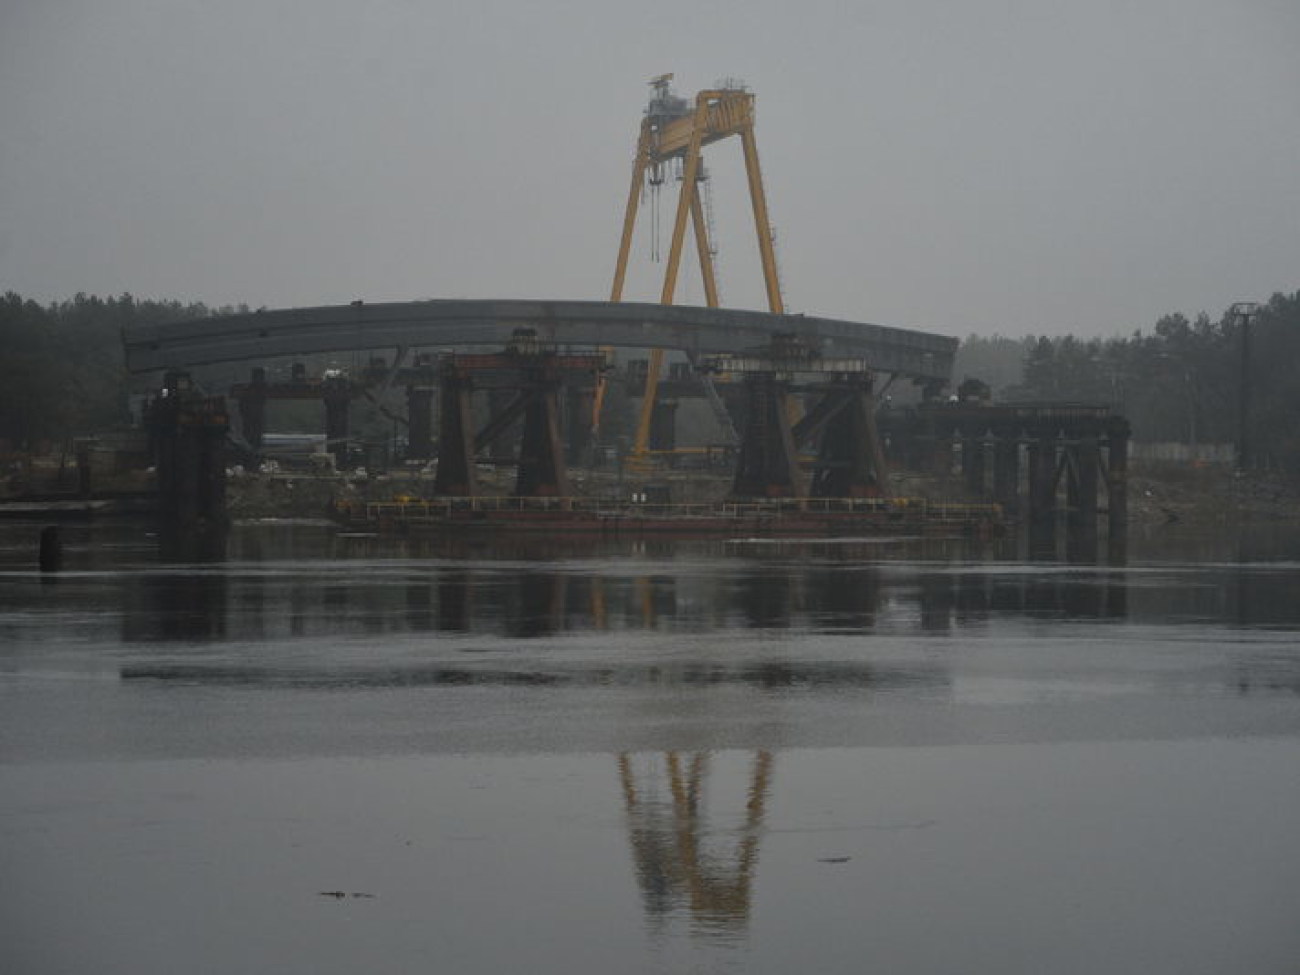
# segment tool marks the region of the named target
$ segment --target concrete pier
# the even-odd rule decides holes
[[[1102,537],[1099,520],[1104,516],[1107,551],[1111,558],[1123,558],[1128,523],[1127,482],[1128,422],[1105,407],[1075,404],[991,404],[984,400],[928,403],[914,410],[887,410],[880,415],[880,425],[896,462],[945,477],[953,473],[952,456],[960,452],[960,485],[971,500],[990,498],[1001,506],[1006,514],[1025,525],[1031,554],[1054,557],[1064,537],[1066,557],[1088,562],[1096,559]],[[992,488],[987,471],[992,458]],[[1105,508],[1100,504],[1104,486]]]
[[[160,514],[166,524],[186,529],[220,525],[226,521],[225,502],[226,475],[225,454],[229,421],[224,397],[207,397],[194,389],[187,373],[171,372],[165,377],[163,389],[146,405],[145,422],[149,431],[157,478]]]

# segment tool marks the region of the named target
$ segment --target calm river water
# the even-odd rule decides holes
[[[137,523],[67,530],[66,570],[53,579],[34,572],[35,526],[0,527],[0,972],[63,973],[859,973],[1297,973],[1300,965],[1300,534],[1270,530],[1230,541],[1156,530],[1134,539],[1124,567],[1032,563],[951,543],[730,544],[604,549],[553,544],[510,552],[342,535],[324,525],[240,525],[218,551],[178,552]]]

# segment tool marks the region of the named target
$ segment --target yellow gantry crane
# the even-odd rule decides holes
[[[718,295],[707,225],[699,187],[703,177],[702,148],[731,136],[739,136],[742,145],[768,302],[770,312],[784,313],[773,241],[754,134],[755,96],[740,85],[723,85],[697,93],[693,107],[687,99],[674,96],[670,86],[672,73],[651,80],[652,96],[642,120],[610,300],[621,302],[638,205],[648,178],[653,185],[662,184],[665,165],[681,159],[682,175],[660,303],[673,305],[688,218],[691,222],[708,307],[718,307]],[[648,460],[650,430],[664,350],[652,349],[633,450],[632,462],[644,466]],[[595,416],[599,417],[604,386],[597,393]]]

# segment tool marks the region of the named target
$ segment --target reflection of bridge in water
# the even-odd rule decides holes
[[[227,564],[164,566],[129,576],[134,601],[124,603],[122,640],[135,644],[120,675],[133,693],[161,699],[177,684],[229,689],[235,696],[203,695],[225,706],[269,690],[288,714],[317,714],[326,693],[333,722],[347,691],[410,719],[384,747],[455,748],[488,731],[525,750],[559,723],[562,747],[607,754],[601,789],[617,795],[637,896],[651,933],[738,940],[762,913],[768,872],[790,848],[772,850],[776,789],[794,790],[794,780],[776,776],[774,751],[808,744],[809,727],[863,720],[866,733],[887,737],[901,720],[925,741],[960,695],[967,646],[946,636],[982,619],[1056,615],[1121,619],[1127,611],[1122,591],[1183,602],[1166,607],[1181,614],[1207,598],[1205,585],[1152,585],[1151,576],[1063,567],[838,561],[804,550],[779,557],[665,561],[615,567],[611,561],[397,562],[331,560],[314,571],[309,561],[252,559]],[[1295,694],[1294,676],[1276,663],[1275,643],[1263,653],[1239,656],[1214,679],[1240,695]],[[703,639],[685,656],[672,628],[679,625],[712,631],[789,627],[831,629],[837,638]],[[1275,606],[1273,619],[1296,619],[1289,575],[1256,578],[1250,594]],[[616,632],[595,640],[557,639],[535,644],[513,635],[547,636],[597,627],[597,619]],[[445,630],[451,638],[350,640],[348,634]],[[302,639],[274,642],[291,612],[299,615]],[[669,630],[668,635],[620,639],[616,630]],[[505,634],[502,640],[463,639],[469,631]],[[236,705],[225,719],[237,726],[245,710]],[[919,632],[935,635],[925,642],[895,638]],[[581,738],[587,724],[599,725],[598,736]],[[605,615],[597,616],[592,598],[599,592]],[[476,725],[469,712],[492,716]]]
[[[123,638],[132,641],[258,639],[336,634],[481,633],[536,640],[566,633],[656,631],[702,634],[743,628],[833,633],[946,632],[970,622],[1018,616],[1122,619],[1130,615],[1130,581],[1125,572],[1007,565],[1004,569],[956,565],[942,569],[920,563],[878,561],[887,550],[880,545],[820,547],[791,545],[730,548],[728,555],[696,561],[708,548],[667,546],[637,553],[633,561],[607,562],[604,557],[634,554],[631,549],[603,548],[568,552],[580,560],[570,564],[549,561],[565,552],[558,546],[525,547],[490,558],[475,557],[478,548],[429,540],[341,539],[330,543],[350,554],[323,571],[251,573],[228,567],[206,572],[191,566],[143,574],[131,582],[133,611],[123,617]],[[774,686],[801,679],[797,665],[785,676],[781,666],[730,675],[730,679]],[[248,532],[231,546],[231,558],[260,558],[264,541]],[[950,558],[954,550],[934,541],[909,548],[917,557]],[[838,671],[820,678],[830,682],[870,683]],[[708,682],[707,674],[681,672],[682,681]],[[382,553],[404,561],[372,563]]]

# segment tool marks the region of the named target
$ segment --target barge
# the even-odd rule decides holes
[[[381,533],[488,534],[550,535],[555,537],[662,538],[830,538],[880,535],[996,537],[1005,528],[1001,507],[994,504],[967,504],[896,498],[813,498],[707,503],[618,502],[566,497],[440,497],[426,500],[341,502],[334,507],[334,517],[350,529]]]

